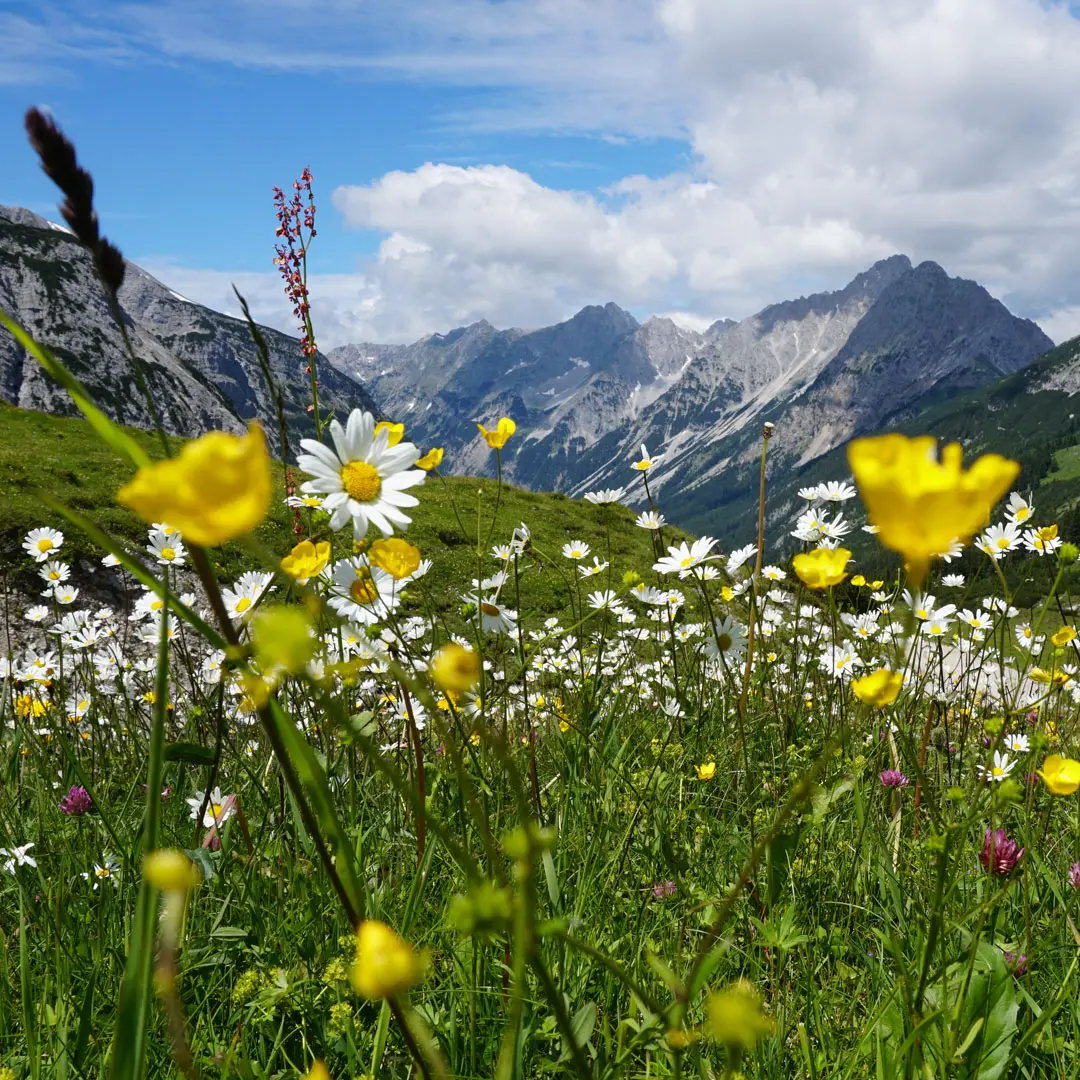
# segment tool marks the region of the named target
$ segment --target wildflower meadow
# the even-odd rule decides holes
[[[586,494],[591,536],[552,530],[543,500],[533,521],[509,519],[500,463],[518,434],[507,416],[477,424],[500,478],[483,488],[442,475],[443,450],[419,444],[395,417],[323,414],[305,269],[316,213],[307,170],[290,201],[278,192],[278,261],[304,337],[296,377],[310,382],[312,431],[215,432],[181,443],[162,434],[153,452],[103,415],[60,361],[0,312],[0,322],[69,394],[127,472],[113,498],[146,528],[134,545],[43,489],[40,522],[11,553],[0,674],[0,1079],[169,1076],[238,1078],[647,1077],[1070,1077],[1080,1073],[1080,761],[1076,761],[1080,669],[1070,570],[1080,552],[1016,485],[1018,465],[992,453],[965,464],[960,446],[886,433],[849,444],[850,476],[803,489],[797,511],[766,530],[768,445],[784,431],[762,427],[760,529],[735,551],[673,531],[649,479],[662,447],[626,462],[626,488]],[[54,123],[31,113],[31,141],[65,198],[64,219],[91,252],[113,309],[124,262],[97,230],[90,180]],[[418,544],[413,519],[437,493],[446,509],[440,544]],[[66,557],[77,534],[98,550],[91,572]],[[245,566],[222,577],[220,547],[238,544]],[[289,527],[268,534],[264,521],[283,510]],[[456,576],[439,575],[452,546]],[[1020,578],[1034,605],[1015,602]]]

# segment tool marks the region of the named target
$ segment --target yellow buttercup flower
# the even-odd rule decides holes
[[[793,569],[802,582],[809,588],[815,590],[830,588],[842,582],[847,576],[846,565],[852,556],[852,552],[844,548],[830,549],[821,547],[809,552],[796,554],[793,559]]]
[[[299,580],[306,580],[317,576],[326,566],[330,558],[331,546],[329,542],[313,543],[309,540],[303,540],[294,546],[288,555],[281,560],[281,569],[290,576]]]
[[[1020,465],[997,454],[982,455],[966,472],[962,467],[962,448],[958,442],[947,445],[937,460],[937,442],[931,435],[911,438],[898,434],[855,439],[848,446],[848,460],[871,523],[878,528],[877,536],[883,545],[903,555],[913,580],[922,581],[932,557],[948,550],[956,540],[965,543],[988,522],[993,506],[1009,489],[1019,473]]]
[[[482,424],[477,424],[478,429],[490,448],[500,449],[504,447],[509,439],[516,431],[516,424],[511,418],[503,417],[498,422],[496,428],[490,430],[485,428]]]
[[[704,781],[712,780],[715,776],[717,766],[715,761],[711,761],[706,763],[697,765],[695,767],[698,779]]]
[[[179,530],[187,541],[203,546],[216,546],[251,531],[264,519],[269,507],[271,491],[270,462],[261,426],[256,421],[243,437],[216,430],[187,443],[177,457],[140,468],[135,477],[118,492],[117,499],[149,523],[164,522]]]
[[[420,550],[401,538],[394,537],[386,539],[377,539],[371,545],[367,553],[369,562],[374,566],[383,569],[396,580],[402,580],[413,574],[420,567],[421,557]]]
[[[415,463],[416,467],[426,471],[429,471],[439,466],[443,460],[444,452],[443,448],[439,447],[434,447],[421,457]]]
[[[1054,754],[1047,757],[1038,773],[1051,793],[1066,796],[1075,793],[1080,787],[1080,762]]]
[[[851,579],[851,584],[858,587],[865,586],[867,583],[863,574],[856,574]]]
[[[398,444],[402,439],[404,435],[404,424],[398,423],[392,423],[388,421],[380,421],[375,426],[373,435],[377,437],[380,431],[385,430],[388,432],[387,440],[388,447],[392,447]]]
[[[473,650],[452,642],[443,646],[436,655],[431,666],[431,675],[436,684],[445,691],[459,693],[473,688],[480,678],[481,664],[480,656]]]
[[[356,930],[356,957],[350,973],[351,983],[357,994],[372,1001],[397,995],[422,981],[426,970],[426,958],[420,955],[389,926],[376,920],[364,920]]]
[[[1054,645],[1058,647],[1062,647],[1076,639],[1077,635],[1076,630],[1071,626],[1065,625],[1052,635],[1051,640]]]
[[[324,1063],[320,1060],[316,1059],[313,1063],[311,1069],[302,1080],[331,1080],[330,1075]]]
[[[708,1031],[715,1039],[731,1050],[738,1052],[751,1050],[760,1039],[772,1033],[774,1029],[774,1021],[763,1013],[761,998],[751,984],[743,979],[723,990],[710,995],[706,1003]]]
[[[879,708],[892,704],[898,696],[903,682],[903,675],[883,668],[852,682],[852,690],[858,700]]]

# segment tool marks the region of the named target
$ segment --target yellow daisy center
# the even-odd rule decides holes
[[[169,546],[161,548],[161,556],[165,559],[170,561],[175,558],[175,549]]]
[[[365,570],[361,570],[350,587],[350,596],[359,604],[369,604],[377,598],[378,593],[370,574]]]
[[[164,606],[164,601],[159,599],[151,602],[150,607],[151,611],[156,611],[161,610]]]
[[[38,551],[46,552],[52,549],[54,545],[52,540],[46,537],[39,540],[36,544]]]
[[[244,612],[250,607],[252,602],[249,597],[244,596],[238,600],[235,606],[237,612]]]
[[[213,803],[209,808],[215,821],[219,821],[223,812],[223,804]]]
[[[722,633],[718,635],[717,642],[718,647],[721,652],[726,652],[733,646],[733,639],[731,635],[727,633]]]
[[[500,609],[496,606],[485,602],[480,605],[482,613],[491,617],[497,617],[500,613]]]
[[[381,488],[381,479],[376,468],[367,462],[363,461],[352,461],[343,466],[341,473],[342,483],[349,496],[357,502],[366,503],[374,501],[379,495]]]
[[[681,560],[680,564],[681,568],[687,568],[691,566],[695,561],[692,555]]]

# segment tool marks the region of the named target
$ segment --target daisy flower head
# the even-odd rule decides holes
[[[994,751],[992,764],[986,766],[980,765],[976,766],[978,775],[985,780],[999,782],[1006,779],[1015,766],[1015,761],[1011,760],[1005,752]]]
[[[79,589],[63,584],[59,584],[54,587],[52,595],[57,603],[63,605],[68,605],[74,603],[79,594]]]
[[[666,523],[666,519],[656,511],[649,511],[639,514],[634,523],[639,527],[650,530],[658,530]]]
[[[198,818],[199,811],[202,807],[205,798],[206,806],[202,821],[203,827],[208,828],[214,825],[222,825],[235,811],[235,796],[224,796],[219,786],[215,786],[208,799],[205,791],[196,791],[193,797],[185,799],[190,808],[190,819],[194,820]]]
[[[621,488],[612,488],[608,489],[603,489],[593,492],[586,492],[583,497],[587,501],[596,505],[604,505],[618,503],[623,496],[623,492]]]
[[[24,619],[33,623],[39,623],[47,619],[49,615],[49,609],[44,605],[36,605],[29,608],[24,614]]]
[[[24,865],[36,868],[37,864],[34,858],[26,853],[36,845],[32,842],[21,846],[10,849],[0,849],[0,857],[4,858],[3,868],[8,874],[13,874],[16,868]]]
[[[396,582],[393,576],[380,568],[369,566],[365,560],[355,558],[341,561],[334,568],[331,588],[328,600],[330,606],[342,616],[354,622],[365,625],[374,624],[396,607],[399,598],[395,591]]]
[[[1019,525],[1031,519],[1034,512],[1034,508],[1031,502],[1025,499],[1017,492],[1011,492],[1006,508],[1006,517],[1009,522]]]
[[[601,573],[608,568],[609,563],[606,561],[601,561],[598,556],[594,556],[592,564],[583,564],[578,567],[579,573],[582,577],[591,577]]]
[[[330,527],[337,532],[351,521],[355,538],[363,538],[372,524],[388,537],[394,532],[394,527],[408,525],[411,519],[402,512],[404,508],[417,506],[419,501],[406,490],[425,481],[427,473],[413,467],[420,453],[414,443],[402,441],[391,447],[389,429],[384,427],[376,433],[375,417],[365,410],[353,409],[344,428],[336,419],[329,426],[334,449],[312,439],[301,440],[301,448],[307,452],[297,456],[297,465],[313,478],[302,485],[301,492],[322,496],[324,509],[330,513]]]
[[[583,541],[575,540],[563,545],[562,552],[563,556],[568,559],[575,560],[582,559],[589,555],[591,549],[589,544]]]
[[[1022,538],[1019,527],[1013,521],[1003,524],[995,524],[986,529],[978,538],[977,545],[980,549],[996,560],[1006,553],[1015,550],[1020,546]]]
[[[632,463],[631,467],[635,470],[645,472],[649,470],[662,458],[663,454],[654,455],[650,455],[645,444],[641,444],[641,459]]]
[[[798,490],[798,497],[804,500],[808,503],[813,503],[823,501],[822,488],[821,484],[816,486],[805,487]]]
[[[716,539],[705,536],[696,540],[691,544],[686,542],[668,547],[668,555],[661,558],[653,564],[653,569],[662,575],[685,572],[699,565],[709,558],[717,558],[709,554],[718,542]]]
[[[155,529],[150,533],[150,541],[146,549],[159,565],[176,565],[181,566],[185,564],[186,549],[178,531],[172,530],[172,535],[167,535],[163,532]]]
[[[829,481],[817,486],[818,496],[822,501],[841,502],[849,500],[855,497],[857,493],[853,485],[847,482]]]
[[[70,568],[65,564],[57,560],[50,560],[43,564],[38,571],[39,576],[48,583],[57,583],[67,581],[70,577]]]
[[[965,582],[965,578],[963,574],[945,574],[941,580],[942,587],[962,587]]]
[[[25,551],[34,558],[36,562],[45,562],[62,546],[64,539],[63,533],[52,528],[42,527],[30,531],[24,539],[22,546]]]
[[[755,544],[747,544],[740,548],[736,549],[729,554],[726,563],[726,568],[729,575],[734,574],[736,570],[745,564],[750,558],[756,554],[757,548]]]
[[[705,648],[708,655],[714,659],[722,658],[727,664],[743,656],[746,645],[746,635],[743,626],[730,616],[726,616],[722,619],[713,621],[713,635],[706,638]]]
[[[500,603],[497,596],[480,597],[476,594],[465,597],[466,601],[475,605],[480,618],[482,632],[490,632],[511,634],[517,627],[517,613],[511,610]]]

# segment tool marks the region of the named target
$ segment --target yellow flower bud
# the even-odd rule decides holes
[[[479,681],[481,670],[481,660],[477,653],[456,643],[448,643],[439,650],[432,664],[431,671],[432,678],[440,688],[449,692],[459,693],[471,689]]]
[[[706,1004],[709,1032],[718,1041],[730,1049],[738,1051],[751,1050],[761,1038],[772,1033],[774,1029],[774,1021],[763,1013],[761,999],[751,984],[741,979],[724,990],[711,994]]]
[[[396,995],[423,980],[426,968],[426,958],[417,954],[390,926],[375,920],[364,920],[356,930],[356,956],[350,975],[352,985],[357,994],[370,1000],[378,1000]]]
[[[145,878],[153,887],[163,892],[186,892],[195,887],[201,881],[201,876],[196,866],[184,852],[176,849],[160,849],[149,854],[144,858],[143,867]]]

